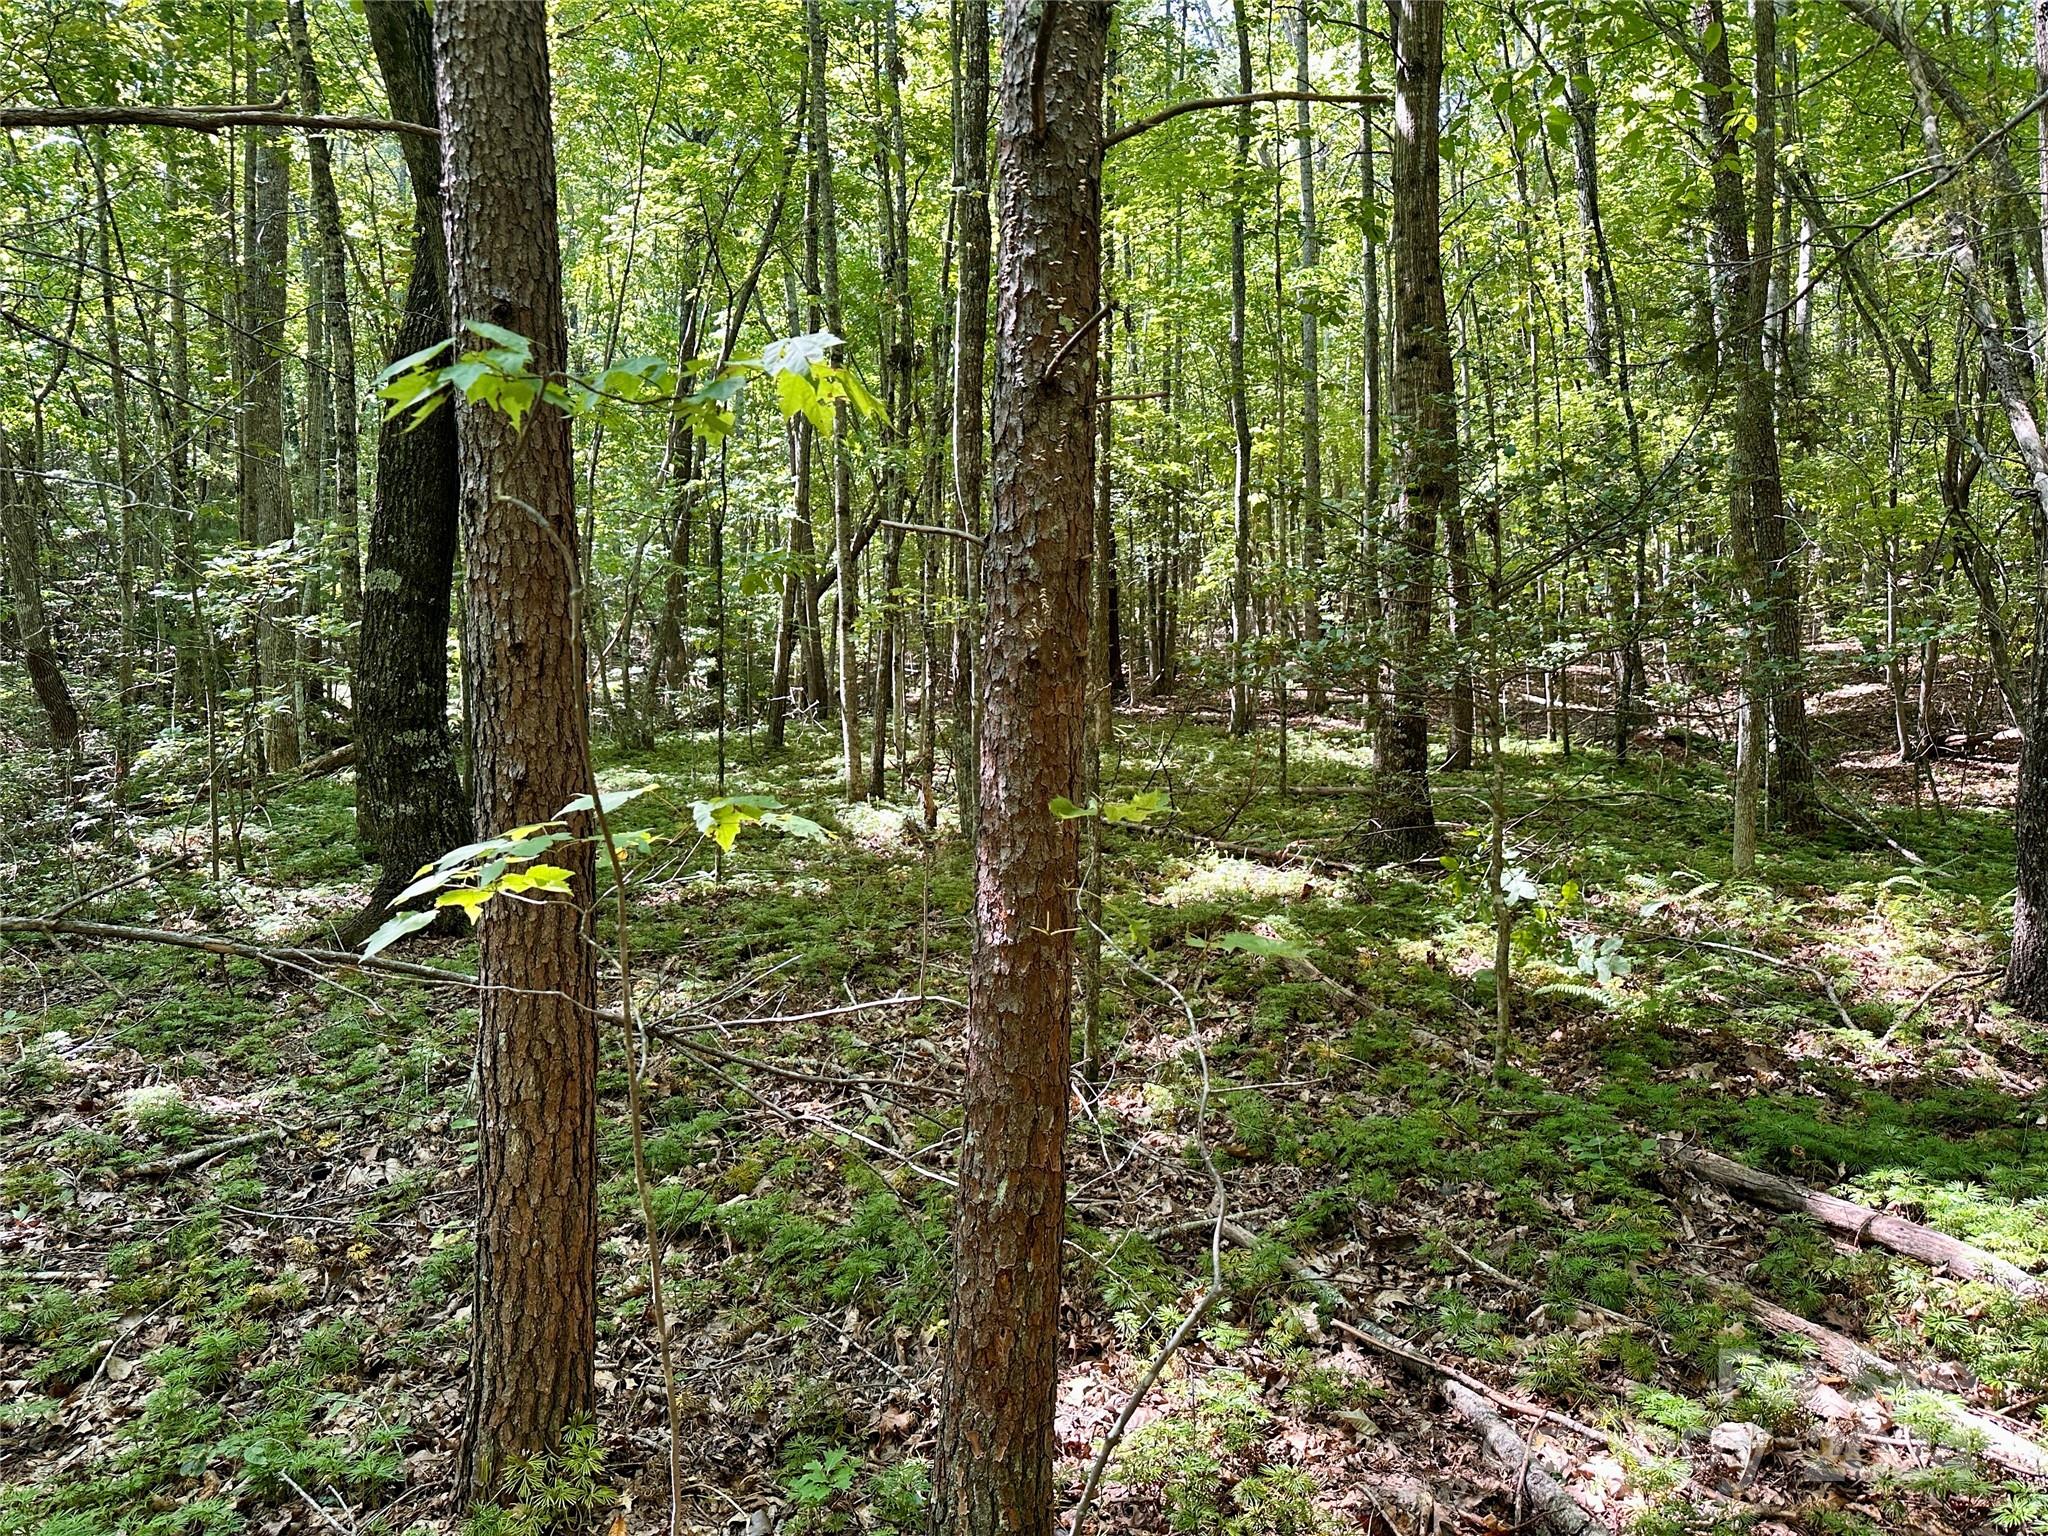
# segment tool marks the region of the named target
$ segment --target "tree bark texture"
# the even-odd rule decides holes
[[[1436,527],[1458,492],[1456,398],[1441,262],[1439,116],[1444,56],[1443,11],[1437,0],[1388,0],[1396,79],[1391,159],[1392,199],[1390,230],[1394,270],[1393,360],[1389,403],[1399,445],[1396,465],[1397,537],[1390,551],[1392,686],[1377,748],[1378,814],[1386,851],[1404,859],[1433,852],[1439,841],[1428,784],[1427,654],[1433,606]]]
[[[420,866],[470,839],[473,825],[448,720],[448,631],[459,524],[456,422],[445,408],[410,429],[395,423],[380,433],[354,682],[358,752],[357,811],[359,841],[383,867],[366,907],[343,935],[357,942],[388,916],[388,905]],[[396,361],[450,335],[439,140],[421,136],[405,140],[415,202],[410,276],[390,356]],[[438,124],[434,90],[432,23],[426,0],[366,0],[365,17],[394,114]]]
[[[977,941],[971,979],[960,1183],[955,1219],[955,1278],[935,1475],[935,1529],[962,1536],[1051,1536],[1056,1491],[1053,1422],[1057,1369],[1077,845],[1076,823],[1052,816],[1050,801],[1076,792],[1086,695],[1097,349],[1076,334],[1096,311],[1100,265],[1101,95],[1108,7],[1005,0],[999,105],[1000,245],[992,519],[985,554],[987,613],[982,653],[981,830],[977,851]]]
[[[595,1341],[595,978],[590,919],[593,871],[588,842],[558,847],[553,860],[571,871],[570,899],[490,902],[481,919],[478,1204],[472,1358],[459,1476],[471,1497],[486,1498],[510,1461],[551,1451],[567,1424],[592,1410]],[[474,794],[478,824],[491,830],[550,819],[583,790],[589,731],[569,422],[556,408],[540,403],[519,429],[493,408],[457,406],[468,685],[474,700]],[[535,371],[549,374],[566,364],[545,7],[525,0],[441,0],[435,7],[451,297],[455,321],[485,320],[531,339]]]

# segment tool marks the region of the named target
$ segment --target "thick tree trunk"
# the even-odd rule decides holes
[[[1699,51],[1706,127],[1715,148],[1710,201],[1715,278],[1722,290],[1718,347],[1722,366],[1735,380],[1730,477],[1730,526],[1737,573],[1751,617],[1745,634],[1744,701],[1737,755],[1734,860],[1739,872],[1753,860],[1757,791],[1765,742],[1765,710],[1777,737],[1777,789],[1782,822],[1791,832],[1808,830],[1813,814],[1801,651],[1798,573],[1779,468],[1775,383],[1763,350],[1776,203],[1775,98],[1775,13],[1773,0],[1759,0],[1756,6],[1758,125],[1751,142],[1755,168],[1746,209],[1738,141],[1731,115],[1736,98],[1721,0],[1707,0],[1698,13],[1703,40]]]
[[[1427,655],[1433,603],[1436,530],[1442,514],[1459,492],[1455,388],[1441,262],[1439,114],[1443,74],[1443,10],[1434,0],[1388,0],[1396,73],[1391,232],[1395,270],[1393,367],[1390,396],[1400,448],[1397,462],[1399,539],[1393,549],[1392,697],[1383,715],[1377,752],[1378,814],[1385,850],[1399,858],[1433,853],[1439,842],[1428,785]]]
[[[423,865],[470,839],[473,824],[448,720],[448,631],[459,521],[456,424],[445,408],[415,426],[393,425],[380,433],[353,690],[356,709],[358,838],[383,868],[363,911],[342,932],[357,943],[389,915],[388,904]],[[396,361],[450,335],[439,141],[409,135],[404,141],[415,200],[410,276],[390,355]],[[366,0],[364,12],[393,115],[404,120],[436,124],[431,15],[425,0]]]
[[[1057,1378],[1077,840],[1074,822],[1052,817],[1049,802],[1077,790],[1088,649],[1096,365],[1093,345],[1071,343],[1096,309],[1100,263],[1101,90],[1108,7],[1005,0],[999,143],[1001,224],[993,516],[986,549],[987,623],[983,649],[982,820],[977,849],[977,942],[971,978],[960,1180],[954,1231],[955,1276],[935,1472],[934,1529],[958,1536],[1052,1536],[1056,1487],[1053,1427]]]
[[[550,856],[571,873],[570,897],[535,904],[499,899],[481,917],[478,1203],[472,1357],[459,1480],[472,1497],[488,1497],[510,1460],[551,1450],[566,1424],[593,1407],[595,1336],[595,971],[590,917],[594,868],[588,842],[570,843]],[[584,789],[589,730],[569,420],[544,403],[518,428],[491,406],[457,406],[466,571],[467,682],[474,697],[475,800],[479,825],[494,830],[551,819]],[[532,339],[534,370],[550,374],[567,363],[544,6],[489,0],[440,0],[435,9],[452,311],[457,321],[484,320]]]

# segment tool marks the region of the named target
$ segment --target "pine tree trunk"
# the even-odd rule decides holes
[[[587,841],[551,853],[571,873],[572,895],[536,904],[495,900],[481,918],[478,1084],[478,1204],[472,1357],[459,1480],[472,1498],[488,1497],[510,1460],[552,1450],[566,1425],[593,1407],[595,1336],[595,972],[590,915],[594,865]],[[493,407],[457,405],[469,689],[474,696],[476,820],[490,831],[550,819],[584,789],[589,727],[569,422],[554,406],[540,403],[518,429]],[[544,7],[493,0],[439,0],[435,7],[451,301],[455,321],[484,320],[532,339],[534,370],[551,374],[567,362]]]
[[[986,552],[987,622],[983,652],[982,819],[977,848],[977,941],[970,982],[964,1129],[954,1231],[955,1279],[935,1470],[934,1529],[955,1536],[1052,1536],[1057,1485],[1053,1431],[1057,1378],[1077,840],[1075,822],[1051,816],[1051,800],[1076,793],[1086,688],[1096,375],[1094,346],[1069,344],[1096,309],[1100,264],[1101,93],[1108,7],[1005,0],[998,145],[1003,219],[999,281],[993,513]]]
[[[1439,118],[1444,47],[1442,6],[1433,0],[1388,0],[1396,73],[1395,127],[1392,142],[1392,247],[1395,266],[1393,361],[1390,396],[1397,439],[1398,541],[1389,553],[1394,601],[1391,618],[1392,696],[1383,714],[1377,758],[1378,816],[1386,851],[1407,859],[1435,851],[1439,841],[1428,784],[1427,658],[1433,603],[1436,531],[1441,516],[1458,491],[1455,387],[1443,283],[1440,238]]]

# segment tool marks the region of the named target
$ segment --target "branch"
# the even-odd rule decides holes
[[[428,125],[378,117],[310,115],[259,105],[191,107],[136,105],[124,106],[0,107],[0,129],[92,127],[166,127],[212,134],[243,127],[288,127],[320,132],[393,132],[439,138],[439,129]]]
[[[1392,99],[1386,92],[1350,93],[1331,93],[1290,89],[1277,89],[1249,93],[1199,98],[1178,103],[1141,118],[1105,136],[1102,147],[1105,153],[1111,148],[1187,113],[1273,102],[1302,101],[1333,104],[1384,105]]]

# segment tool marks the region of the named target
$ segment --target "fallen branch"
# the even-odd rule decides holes
[[[1586,1509],[1535,1459],[1532,1448],[1498,1413],[1488,1399],[1448,1377],[1440,1384],[1450,1406],[1478,1431],[1492,1460],[1517,1479],[1517,1499],[1524,1493],[1546,1525],[1565,1536],[1605,1536],[1605,1527]]]
[[[248,1147],[263,1144],[281,1137],[284,1133],[282,1128],[272,1127],[238,1135],[219,1141],[135,1165],[124,1172],[124,1178],[151,1178],[181,1171]]]
[[[20,916],[0,914],[0,934],[28,933],[96,939],[105,941],[152,944],[256,961],[269,966],[303,970],[341,969],[377,972],[447,985],[477,986],[476,978],[465,973],[417,963],[362,956],[351,951],[316,947],[264,946],[216,934],[100,923],[58,916]]]
[[[1875,1388],[1916,1390],[1937,1402],[1950,1423],[1978,1439],[1985,1457],[2009,1469],[2033,1477],[2048,1476],[2048,1452],[2039,1443],[1973,1410],[1953,1394],[1925,1386],[1914,1372],[1873,1352],[1851,1338],[1763,1299],[1739,1284],[1694,1269],[1689,1272],[1728,1295],[1751,1312],[1758,1322],[1775,1332],[1795,1336],[1813,1345],[1818,1359],[1852,1387],[1867,1391]]]
[[[1671,1138],[1659,1139],[1660,1152],[1672,1166],[1771,1209],[1806,1214],[1829,1229],[1953,1273],[1965,1279],[1980,1279],[1995,1283],[2028,1301],[2048,1298],[2048,1287],[2040,1278],[1983,1249],[1920,1224],[1824,1193]]]

